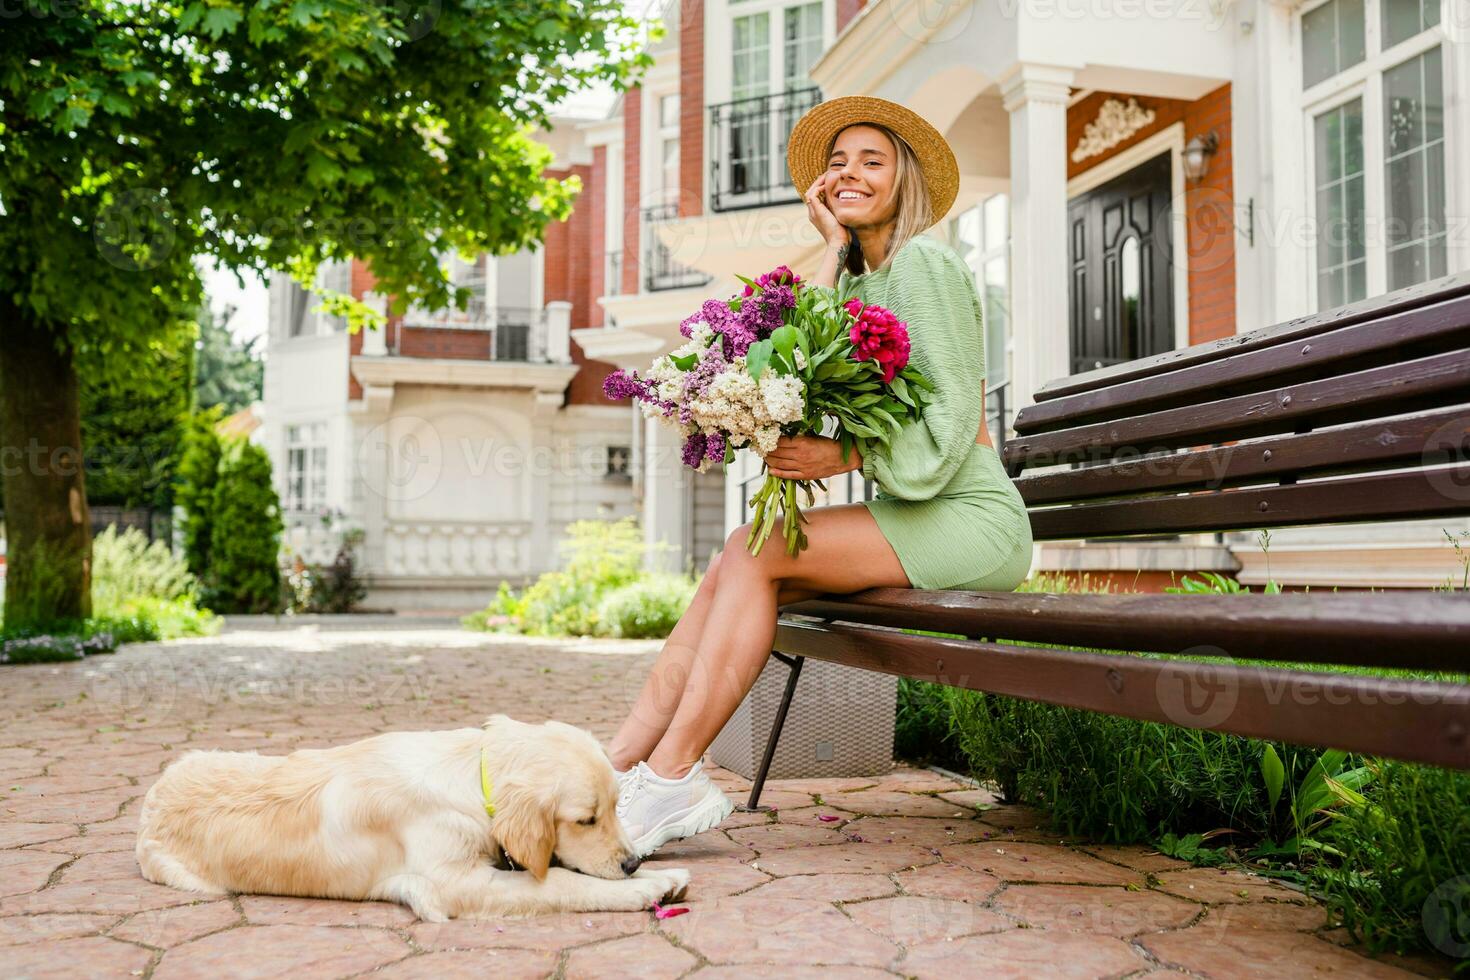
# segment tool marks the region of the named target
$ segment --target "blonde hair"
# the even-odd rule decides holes
[[[932,213],[932,201],[922,168],[914,151],[896,132],[879,123],[852,123],[833,135],[827,147],[826,158],[830,160],[836,142],[842,131],[853,126],[867,126],[875,129],[887,137],[896,149],[895,186],[896,204],[894,225],[883,260],[877,268],[886,267],[900,249],[929,226]],[[849,230],[850,245],[844,265],[851,275],[861,275],[868,271],[860,244],[855,233]]]

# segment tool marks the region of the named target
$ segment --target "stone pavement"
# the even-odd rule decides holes
[[[636,691],[657,644],[625,641],[531,641],[473,634],[427,622],[317,622],[271,630],[256,619],[214,638],[140,645],[78,664],[0,667],[0,977],[28,977],[458,977],[786,977],[1244,977],[1267,976],[1403,977],[1443,972],[1443,964],[1365,959],[1298,892],[1242,873],[1195,869],[1145,850],[1061,842],[1034,811],[996,804],[992,796],[927,771],[902,768],[871,779],[783,781],[767,788],[775,814],[736,814],[719,829],[663,849],[657,859],[692,870],[688,914],[658,922],[651,914],[570,915],[501,922],[420,923],[398,906],[253,896],[211,900],[147,883],[139,875],[132,853],[140,797],[163,766],[187,748],[257,749],[269,753],[341,743],[389,730],[463,727],[500,710],[529,721],[556,716],[608,737]],[[744,779],[716,772],[732,793],[746,788]]]

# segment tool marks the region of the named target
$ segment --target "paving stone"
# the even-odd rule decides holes
[[[1102,845],[1082,844],[1079,849],[1100,859],[1125,866],[1135,870],[1155,873],[1186,869],[1190,867],[1188,863],[1162,854],[1149,848],[1140,846]]]
[[[972,819],[963,818],[907,817],[862,817],[844,825],[841,831],[843,835],[855,835],[870,843],[886,843],[909,844],[927,848],[943,848],[956,844],[980,840],[992,829]]]
[[[672,979],[683,975],[699,962],[694,955],[673,945],[663,936],[647,933],[573,950],[568,957],[564,974],[567,980],[622,980],[629,977],[646,978],[650,980]]]
[[[1034,929],[1018,929],[925,944],[910,949],[899,967],[903,975],[944,980],[975,975],[976,964],[983,964],[983,976],[988,980],[1074,980],[1092,980],[1103,977],[1116,977],[1133,972],[1147,965],[1145,960],[1122,940],[1094,935],[1070,934]]]
[[[996,805],[998,801],[996,794],[988,790],[982,789],[968,789],[944,792],[938,794],[940,799],[957,804],[961,809],[976,809]]]
[[[246,918],[252,925],[274,925],[278,924],[311,925],[367,926],[386,928],[400,928],[419,921],[410,909],[394,903],[341,901],[277,896],[246,895],[240,897],[239,902]]]
[[[180,906],[138,913],[107,933],[112,937],[154,947],[169,948],[210,933],[231,927],[241,922],[240,914],[231,902],[221,900],[194,905]]]
[[[733,840],[721,831],[717,830],[690,838],[669,842],[658,849],[660,859],[677,863],[720,857],[732,858],[738,860],[748,860],[751,855],[750,849]]]
[[[3,954],[3,967],[6,976],[31,980],[73,980],[78,977],[111,977],[140,975],[155,955],[149,950],[131,944],[97,936],[83,937],[40,941],[26,946],[7,947]]]
[[[771,876],[744,863],[730,858],[713,858],[690,861],[665,860],[660,853],[658,862],[649,865],[682,868],[690,872],[691,880],[686,895],[687,901],[698,902],[744,892],[771,880]],[[751,860],[748,853],[745,859]]]
[[[969,810],[933,796],[872,790],[860,790],[854,792],[823,795],[823,802],[850,812],[873,816],[923,816],[942,817],[969,816]]]
[[[781,963],[759,975],[766,977],[776,977],[780,980],[892,980],[894,975],[886,970],[866,967],[843,966],[839,975],[830,968],[800,965],[793,963]],[[730,966],[710,965],[691,975],[699,980],[751,980],[753,971],[747,966]]]
[[[445,923],[418,922],[408,930],[416,945],[429,950],[475,948],[518,948],[544,950],[555,950],[646,931],[654,920],[649,913],[594,913],[576,914],[564,913],[527,918],[477,921],[456,919]]]
[[[733,829],[769,825],[779,818],[779,811],[769,812],[760,811],[754,812],[747,812],[737,810],[724,820],[720,825],[720,829],[727,832]]]
[[[1003,841],[958,845],[945,849],[945,857],[975,870],[993,874],[1006,881],[1098,884],[1142,884],[1144,878],[1140,874],[1111,865],[1063,846]]]
[[[36,891],[45,885],[53,872],[68,860],[65,856],[46,852],[21,850],[0,851],[0,896],[21,895]]]
[[[1183,927],[1202,913],[1198,905],[1154,891],[1130,891],[1124,888],[1083,885],[1041,885],[1010,886],[993,901],[993,907],[1033,926],[1070,932],[1095,933],[1127,938],[1143,933]]]
[[[153,980],[215,980],[296,976],[340,977],[377,968],[408,956],[411,950],[399,937],[383,930],[284,925],[280,926],[246,926],[199,938],[167,951],[152,974]]]
[[[1163,963],[1210,976],[1214,980],[1252,980],[1264,976],[1289,977],[1347,976],[1369,980],[1402,980],[1415,975],[1395,966],[1370,960],[1351,951],[1321,940],[1291,932],[1260,930],[1225,931],[1218,934],[1197,935],[1195,928],[1143,937],[1141,943]]]
[[[888,876],[877,874],[811,874],[793,876],[777,879],[746,893],[751,897],[765,899],[797,899],[816,902],[853,902],[892,895],[898,888]]]
[[[990,910],[965,902],[950,899],[910,896],[897,896],[846,906],[845,911],[853,920],[898,943],[908,947],[979,933],[996,932],[1016,927],[1014,923]]]
[[[1211,903],[1240,903],[1266,900],[1303,903],[1309,901],[1303,894],[1265,878],[1233,870],[1199,868],[1156,875],[1159,890],[1197,901]]]
[[[1300,905],[1277,902],[1257,902],[1246,904],[1221,904],[1210,907],[1203,918],[1193,928],[1199,931],[1213,932],[1244,929],[1263,929],[1271,931],[1316,931],[1328,925],[1327,912],[1317,904]]]
[[[94,912],[124,915],[146,910],[195,903],[203,896],[150,883],[140,877],[132,881],[121,879],[86,882],[61,883],[31,894],[11,896],[0,901],[0,915],[52,912]]]
[[[871,788],[877,791],[894,791],[914,793],[938,793],[955,791],[955,782],[951,779],[927,770],[917,769],[898,769],[880,778]]]
[[[75,834],[75,828],[64,824],[48,823],[0,822],[0,849],[19,847],[64,839]]]
[[[85,775],[51,775],[16,780],[0,784],[0,806],[14,805],[18,801],[74,794],[90,794],[119,787],[131,787],[126,777]]]
[[[553,952],[510,949],[485,949],[437,952],[414,956],[398,961],[371,974],[372,980],[540,980],[555,973],[557,955]]]
[[[687,915],[663,921],[664,930],[686,948],[693,948],[715,963],[797,963],[885,967],[898,956],[897,946],[854,923],[833,906],[793,900],[765,900],[741,895],[702,905]]]
[[[115,916],[92,914],[64,914],[44,913],[35,915],[22,915],[0,918],[0,946],[24,945],[46,940],[99,934],[116,920]]]
[[[847,840],[845,834],[827,826],[816,826],[771,824],[763,826],[730,830],[727,835],[737,843],[746,846],[752,853],[811,845],[817,846],[842,843]]]
[[[910,845],[849,843],[835,849],[827,847],[810,847],[768,851],[761,854],[755,865],[761,870],[777,876],[818,873],[891,873],[907,868],[935,863],[938,859],[927,849]]]
[[[137,837],[136,833],[126,832],[122,833],[101,833],[66,837],[33,845],[30,849],[77,856],[92,854],[123,851],[132,853],[135,849]],[[65,825],[43,825],[61,827]]]
[[[984,902],[1000,889],[1002,881],[994,875],[977,871],[946,861],[934,865],[900,872],[894,876],[906,894],[959,900],[969,902]]]
[[[82,856],[66,867],[59,881],[67,883],[121,879],[132,880],[140,878],[141,874],[135,854],[132,850],[120,851],[106,851]]]

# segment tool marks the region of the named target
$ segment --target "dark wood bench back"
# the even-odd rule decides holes
[[[1007,469],[1029,507],[1037,540],[1191,532],[1379,520],[1422,519],[1470,513],[1470,274],[1459,274],[1283,324],[1069,377],[1046,385],[1015,420],[1016,437],[1001,450]]]

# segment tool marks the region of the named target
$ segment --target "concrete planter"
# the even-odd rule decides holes
[[[772,779],[794,778],[872,776],[891,770],[896,701],[897,677],[809,659],[804,665],[769,774]],[[751,779],[760,763],[788,676],[788,667],[772,657],[744,701],[710,747],[711,761]]]

